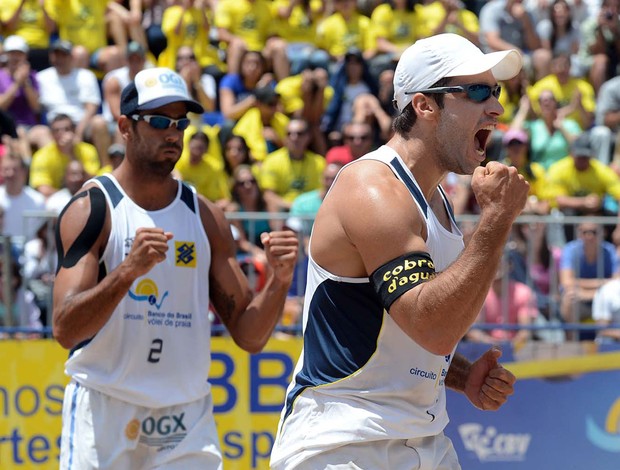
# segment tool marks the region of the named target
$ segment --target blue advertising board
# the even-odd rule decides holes
[[[473,407],[465,396],[448,390],[448,409],[451,422],[446,429],[446,434],[452,439],[460,460],[463,470],[491,469],[518,470],[620,470],[620,369],[610,370],[608,366],[612,358],[617,365],[620,355],[611,353],[606,359],[605,354],[597,354],[594,368],[604,369],[575,374],[520,378],[515,385],[515,393],[500,410],[493,412],[479,410]]]

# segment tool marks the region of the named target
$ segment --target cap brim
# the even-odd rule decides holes
[[[166,96],[150,101],[149,102],[139,106],[135,109],[140,110],[150,110],[155,109],[168,104],[177,102],[181,102],[186,104],[188,112],[200,114],[204,113],[204,109],[201,104],[195,101],[191,100],[180,99],[176,96]]]
[[[592,153],[591,149],[587,148],[576,148],[572,150],[571,151],[572,155],[576,157],[584,157],[591,158],[592,154]]]
[[[480,74],[490,70],[498,81],[511,79],[519,73],[523,64],[523,60],[518,50],[511,50],[494,52],[482,55],[474,59],[470,59],[464,63],[458,66],[444,76],[448,77],[468,76]]]

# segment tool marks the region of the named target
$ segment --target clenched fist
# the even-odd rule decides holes
[[[493,161],[488,163],[485,167],[477,167],[473,174],[471,184],[474,194],[483,214],[501,225],[510,225],[524,208],[528,195],[530,186],[523,176],[518,173],[517,168]]]
[[[148,273],[156,264],[165,260],[168,249],[168,241],[173,238],[173,234],[160,228],[143,228],[137,230],[131,249],[125,263],[128,263],[138,277]]]
[[[283,231],[278,231],[266,232],[261,234],[261,241],[264,247],[269,267],[273,270],[275,276],[280,282],[287,283],[292,282],[293,275],[298,255],[298,250],[299,244],[297,236],[293,231],[287,230]]]

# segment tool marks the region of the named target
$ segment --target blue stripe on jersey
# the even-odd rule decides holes
[[[441,186],[438,186],[438,188],[443,197],[445,204],[446,207],[452,221],[456,224],[455,216],[453,210],[452,206],[449,202],[448,197],[445,192]]]
[[[68,445],[69,449],[68,470],[71,470],[73,461],[74,445],[75,428],[75,424],[77,401],[77,395],[79,387],[79,383],[75,383],[73,393],[71,399],[70,424],[69,439],[69,443]]]
[[[69,353],[69,357],[70,357],[78,350],[79,350],[87,345],[91,342],[94,337],[95,336],[92,337],[87,339],[81,342],[71,349]]]
[[[109,196],[111,201],[112,201],[113,207],[116,207],[123,197],[123,195],[118,189],[112,181],[106,176],[100,176],[95,179],[101,182]]]
[[[395,157],[395,158],[390,161],[390,164],[394,169],[400,177],[411,193],[418,203],[423,212],[425,217],[427,217],[427,205],[426,201],[421,192],[416,185],[409,175],[402,166],[399,159]]]
[[[304,334],[304,355],[303,368],[295,378],[296,385],[287,398],[285,418],[291,413],[294,400],[305,388],[332,383],[349,376],[364,366],[376,350],[378,337],[382,325],[383,307],[379,298],[370,283],[350,283],[326,280],[317,287],[312,297],[308,313],[308,319]]]
[[[194,201],[193,193],[191,189],[184,183],[182,183],[181,200],[187,205],[190,210],[194,213],[196,212]]]

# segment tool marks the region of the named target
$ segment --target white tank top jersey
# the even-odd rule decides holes
[[[288,390],[271,461],[275,466],[294,456],[303,449],[307,456],[350,443],[390,439],[404,439],[437,435],[448,424],[444,381],[453,355],[441,356],[430,353],[405,334],[384,309],[380,299],[367,278],[349,278],[337,276],[321,268],[310,256],[303,320],[304,330],[304,347]],[[427,245],[437,272],[444,270],[458,257],[464,248],[462,235],[455,222],[451,207],[443,190],[439,188],[451,219],[452,231],[446,230],[434,215],[411,173],[396,152],[387,146],[383,146],[351,164],[366,160],[378,160],[388,165],[396,177],[409,189],[413,201],[425,218],[428,232]]]
[[[161,210],[145,211],[131,200],[113,176],[109,174],[92,179],[103,191],[111,212],[111,232],[100,262],[100,278],[117,267],[128,256],[138,227],[158,227],[173,233],[165,260],[157,264],[145,275],[136,279],[103,328],[93,337],[73,349],[65,366],[65,372],[80,384],[120,400],[145,407],[158,408],[190,402],[206,396],[211,390],[207,380],[210,364],[210,323],[208,318],[209,296],[209,272],[211,260],[211,249],[200,218],[197,196],[191,187],[179,182],[177,195],[172,203]]]

